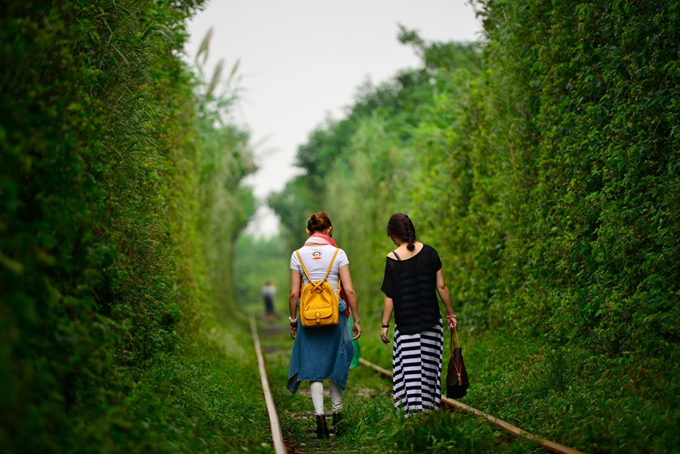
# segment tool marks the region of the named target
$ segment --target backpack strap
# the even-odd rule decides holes
[[[327,279],[330,272],[332,268],[334,262],[338,254],[339,250],[337,247],[323,280],[325,281]],[[312,281],[304,264],[303,260],[302,260],[298,250],[297,249],[296,253],[305,275],[310,283]]]
[[[318,283],[314,283],[311,279],[299,253],[299,250],[296,251],[297,256],[304,272],[304,273],[308,280],[308,282],[312,284],[315,288],[319,286],[322,282],[326,281],[331,270],[335,260],[339,252],[339,248],[337,248],[334,254],[328,269],[323,280]],[[341,286],[341,281],[338,276],[338,290],[337,292],[339,296]]]
[[[336,248],[336,250],[325,276],[324,281],[326,280],[332,268],[334,262],[338,254],[340,248]],[[341,280],[339,274],[338,276],[338,280],[337,297],[339,300],[339,296],[341,291]]]
[[[328,269],[324,278],[324,282],[327,279],[330,272],[332,268],[334,262],[338,254],[339,250],[339,248],[336,248],[336,250],[334,254]]]
[[[299,250],[296,250],[296,253],[303,270],[309,282],[311,283],[312,281],[308,273],[299,253]]]

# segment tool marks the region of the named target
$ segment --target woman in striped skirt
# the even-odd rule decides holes
[[[398,213],[389,218],[387,233],[398,248],[387,255],[382,291],[385,295],[381,334],[381,339],[385,344],[391,341],[388,337],[389,323],[393,310],[395,315],[395,324],[393,354],[393,386],[395,407],[402,409],[406,418],[415,412],[438,410],[441,403],[441,378],[443,343],[443,326],[437,297],[438,293],[447,311],[447,326],[451,331],[457,323],[443,275],[441,261],[435,249],[416,240],[416,230],[411,220],[406,214]]]

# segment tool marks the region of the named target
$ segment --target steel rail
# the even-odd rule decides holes
[[[549,451],[562,454],[585,454],[580,451],[543,438],[532,434],[502,420],[472,407],[455,400],[442,395],[442,402],[449,406],[453,407],[486,419],[493,425],[517,437],[525,438],[538,443],[544,448]],[[393,373],[360,357],[359,362],[384,376],[393,377]]]
[[[255,350],[257,356],[259,372],[267,409],[275,454],[287,454],[279,419],[269,385],[265,367],[264,358],[262,352],[254,316],[251,313],[250,322]]]

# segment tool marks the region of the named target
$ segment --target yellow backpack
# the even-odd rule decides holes
[[[299,260],[308,282],[302,289],[300,300],[300,319],[302,326],[306,328],[331,326],[339,324],[339,296],[341,284],[340,279],[338,279],[338,290],[337,295],[333,290],[332,286],[327,279],[339,250],[337,248],[323,280],[318,282],[313,282],[309,275],[298,251],[296,251]]]

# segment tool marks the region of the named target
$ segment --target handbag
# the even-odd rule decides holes
[[[447,390],[446,394],[448,398],[458,399],[463,397],[466,395],[469,385],[469,381],[462,354],[462,350],[457,331],[455,328],[451,334],[450,347],[450,354],[446,380]],[[458,345],[458,346],[454,348],[454,339],[453,341],[454,331]]]

